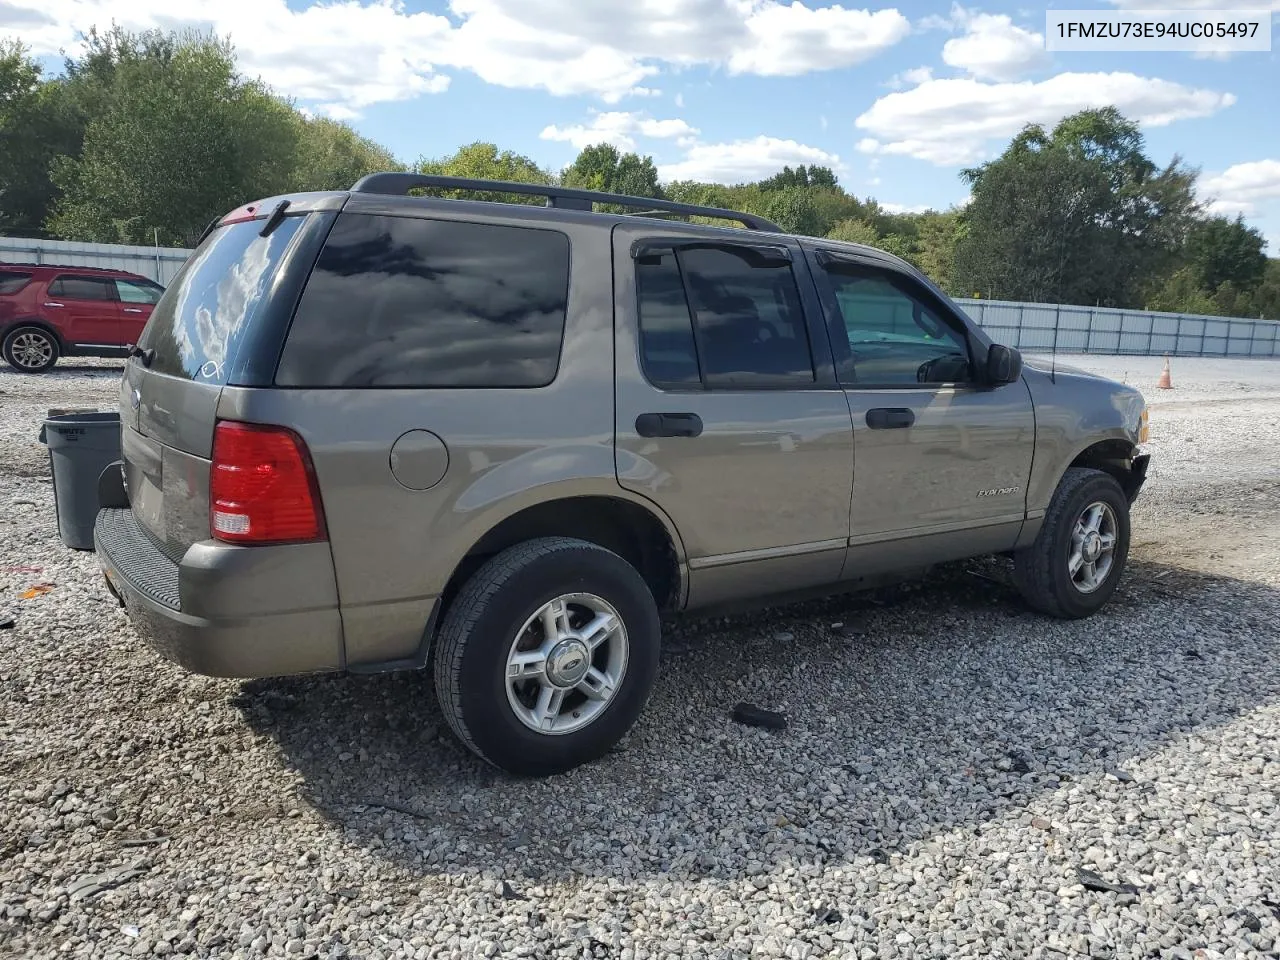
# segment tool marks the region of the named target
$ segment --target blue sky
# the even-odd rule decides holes
[[[961,5],[812,0],[489,0],[315,3],[304,0],[0,0],[0,35],[17,36],[56,66],[58,50],[73,48],[78,30],[113,20],[133,28],[197,26],[232,35],[244,68],[312,111],[343,118],[405,159],[448,154],[465,142],[488,139],[559,169],[585,144],[604,140],[653,156],[664,179],[751,180],[798,162],[833,166],[847,190],[895,209],[945,208],[967,197],[958,170],[996,155],[1025,122],[1051,123],[1076,109],[1113,103],[1142,124],[1153,159],[1164,164],[1176,153],[1202,171],[1201,193],[1219,212],[1242,212],[1270,238],[1270,254],[1280,256],[1280,125],[1274,109],[1280,74],[1276,51],[1201,58],[1189,53],[1046,53],[1044,7],[998,1]],[[1193,0],[1078,0],[1054,5],[1067,9],[1218,6]],[[1252,3],[1280,10],[1280,0]]]

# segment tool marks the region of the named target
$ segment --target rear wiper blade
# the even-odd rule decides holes
[[[260,231],[259,236],[265,238],[278,227],[285,217],[287,209],[290,204],[290,200],[282,200],[273,210]]]
[[[196,242],[195,246],[199,247],[204,241],[217,227],[221,221],[222,217],[218,215],[210,221]]]

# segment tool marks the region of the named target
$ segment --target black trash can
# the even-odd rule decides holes
[[[49,416],[42,425],[38,440],[48,446],[53,481],[55,508],[59,534],[64,543],[73,549],[92,550],[94,526],[100,503],[99,479],[108,466],[121,459],[121,424],[118,412],[79,412]]]

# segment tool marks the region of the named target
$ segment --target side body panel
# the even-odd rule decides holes
[[[1024,381],[992,386],[979,378],[990,342],[975,325],[913,267],[879,252],[859,247],[839,248],[808,240],[805,244],[833,348],[833,359],[849,403],[854,437],[855,465],[848,558],[842,575],[849,580],[1012,548],[1022,529],[1036,430],[1032,398]],[[913,301],[951,329],[969,356],[970,379],[953,382],[919,382],[920,372],[907,381],[895,367],[874,360],[877,335],[890,344],[898,328],[886,326],[890,318],[855,299],[840,306],[831,278],[839,263],[850,264],[869,278],[894,278],[900,292],[888,301],[903,307]],[[898,378],[898,382],[863,382],[886,373]],[[844,310],[864,311],[845,318]]]
[[[1145,402],[1141,392],[1135,388],[1084,372],[1058,366],[1052,375],[1037,361],[1029,361],[1024,369],[1024,377],[1035,405],[1037,423],[1034,464],[1027,495],[1028,523],[1020,542],[1024,544],[1034,538],[1045,512],[1063,474],[1077,457],[1095,444],[1110,441],[1131,454],[1139,444],[1140,418]]]
[[[847,390],[854,426],[856,461],[849,557],[844,576],[854,577],[903,565],[910,567],[1013,547],[1022,527],[1036,429],[1029,392],[1023,381],[993,388],[965,387]],[[878,408],[905,408],[914,412],[914,423],[906,429],[870,429],[866,412]],[[907,541],[886,549],[882,541]]]
[[[589,215],[549,223],[533,208],[497,204],[490,215],[444,201],[407,207],[391,198],[354,196],[345,211],[420,216],[555,229],[569,236],[571,277],[564,340],[557,375],[549,386],[525,389],[341,389],[225,387],[220,397],[218,417],[288,425],[305,439],[315,466],[330,536],[350,666],[408,658],[417,653],[435,602],[468,550],[500,521],[531,505],[572,496],[605,495],[640,501],[620,488],[614,474],[612,386],[613,312],[608,231]],[[411,431],[430,431],[446,449],[443,477],[427,489],[408,489],[392,475],[391,452],[398,438]]]
[[[776,592],[820,586],[838,581],[845,554],[853,470],[853,448],[847,402],[835,383],[826,335],[817,317],[817,306],[798,245],[792,264],[802,296],[819,380],[806,389],[658,389],[647,380],[641,365],[638,336],[636,273],[630,250],[634,241],[680,233],[677,225],[626,225],[614,228],[614,310],[616,318],[616,398],[617,470],[620,484],[658,506],[671,517],[683,538],[689,565],[689,607],[694,608]],[[702,420],[702,434],[691,437],[643,437],[637,431],[637,416],[650,413],[693,413]]]

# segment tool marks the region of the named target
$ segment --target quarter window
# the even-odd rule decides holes
[[[749,388],[801,386],[815,382],[812,354],[799,293],[789,260],[775,251],[731,244],[699,244],[652,252],[638,257],[637,276],[642,364],[653,384],[670,388]]]
[[[0,271],[0,295],[13,294],[21,290],[31,279],[33,275],[30,273],[5,271]]]
[[[118,296],[122,302],[154,305],[158,302],[164,291],[160,287],[120,280],[116,280],[115,283]]]
[[[909,282],[885,271],[854,264],[833,263],[826,266],[824,275],[847,339],[854,383],[868,385],[906,385],[969,382],[973,377],[965,338],[940,318],[939,313],[911,291]]]
[[[552,230],[404,217],[344,214],[339,217],[312,272],[296,312],[276,375],[277,384],[302,387],[539,387],[551,383],[557,373],[567,309],[570,246],[566,234]]]

